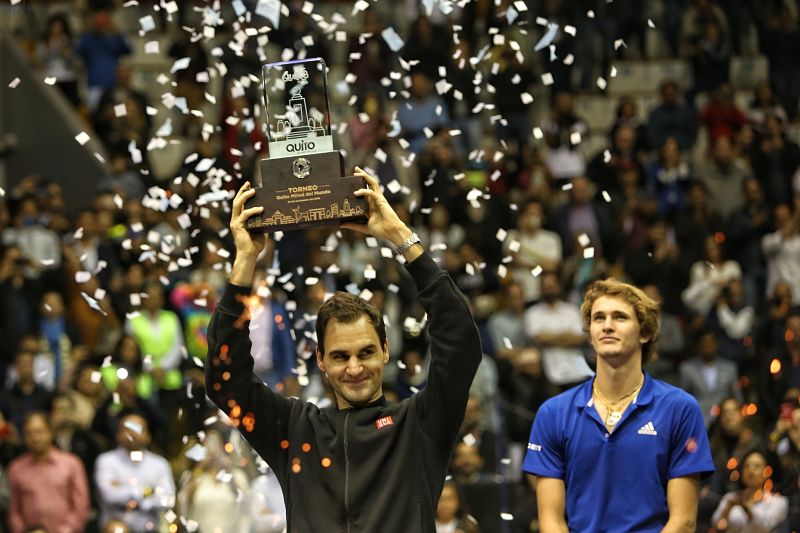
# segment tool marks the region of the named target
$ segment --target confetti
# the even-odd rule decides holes
[[[534,48],[535,51],[539,51],[549,46],[555,38],[557,34],[559,29],[559,25],[555,23],[547,23],[547,29],[544,35],[540,39],[537,43]]]
[[[389,26],[381,32],[381,36],[393,52],[397,52],[405,46],[404,42],[400,36],[393,27]]]
[[[140,18],[139,21],[142,33],[146,33],[155,29],[156,28],[155,21],[152,15],[147,15]]]
[[[21,81],[19,77],[15,77],[8,85],[9,88],[14,89],[19,85]]]
[[[120,118],[118,117],[123,117],[127,115],[127,108],[125,103],[122,103],[114,105],[113,109],[115,117]]]
[[[85,131],[81,131],[78,135],[75,136],[75,140],[82,146],[86,144],[90,139],[90,137]]]
[[[583,252],[583,256],[585,259],[589,259],[594,257],[594,247],[587,247],[589,248],[585,248]]]
[[[279,21],[281,6],[279,0],[259,0],[255,10],[256,14],[267,19],[276,30],[279,26]]]
[[[602,191],[602,196],[607,203],[610,203],[611,201],[611,197],[609,193],[605,190]]]
[[[543,84],[546,86],[552,85],[554,83],[554,79],[552,74],[550,72],[546,72],[541,75],[541,79]]]
[[[153,41],[149,41],[145,43],[144,48],[145,54],[160,54],[160,45],[159,41],[155,40]]]

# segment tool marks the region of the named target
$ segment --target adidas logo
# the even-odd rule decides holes
[[[656,436],[657,432],[654,427],[652,421],[650,421],[638,430],[638,434]]]

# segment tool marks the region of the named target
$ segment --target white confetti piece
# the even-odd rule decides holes
[[[598,77],[596,83],[597,86],[601,91],[606,89],[607,85],[607,84],[606,80],[602,77]]]
[[[57,78],[53,76],[49,76],[44,79],[44,83],[51,86],[55,85]]]
[[[528,8],[526,2],[522,0],[516,0],[514,3],[514,7],[520,12],[524,12],[528,10]]]
[[[540,39],[537,43],[534,49],[535,51],[539,51],[549,46],[555,38],[558,32],[559,25],[555,23],[547,23],[547,29],[544,35]]]
[[[574,55],[572,54],[568,54],[565,58],[563,62],[566,65],[572,65],[574,62]]]
[[[614,42],[614,48],[615,50],[619,50],[619,48],[623,47],[627,48],[627,46],[623,39],[616,39]]]
[[[403,48],[405,44],[400,36],[393,27],[389,26],[381,32],[381,36],[393,52],[396,52]]]
[[[124,423],[124,428],[125,426],[128,430],[129,429],[135,433],[140,434],[143,432],[143,426],[140,424],[129,420]]]
[[[566,25],[564,28],[565,33],[567,33],[575,38],[577,31],[576,27],[570,25]]]
[[[95,384],[99,383],[102,379],[102,374],[98,371],[93,371],[90,376],[90,380]]]
[[[501,242],[503,242],[507,236],[508,234],[506,230],[502,228],[499,228],[496,234],[496,239]]]
[[[155,40],[153,41],[149,41],[145,43],[144,48],[145,54],[160,54],[160,45],[159,41]]]
[[[75,279],[76,283],[83,283],[88,282],[91,278],[91,273],[86,271],[79,271],[75,273]]]
[[[19,77],[15,77],[8,85],[9,88],[14,89],[19,85],[21,81]]]
[[[573,188],[573,184],[570,182],[568,182],[561,186],[562,191],[568,191],[572,189]]]
[[[170,70],[170,73],[174,73],[178,71],[186,69],[189,65],[192,58],[186,57],[176,60]]]
[[[521,97],[521,101],[526,105],[531,103],[534,101],[534,97],[527,92],[523,92],[520,96]]]
[[[594,249],[593,247],[589,247],[584,249],[583,253],[583,257],[586,259],[590,259],[594,257]]]
[[[540,127],[534,127],[532,131],[533,135],[535,139],[540,140],[544,137],[543,132]]]
[[[604,190],[602,192],[602,196],[604,200],[608,203],[612,202],[611,201],[611,197],[608,191]]]
[[[507,9],[506,13],[506,17],[509,25],[512,25],[519,15],[518,11],[512,6],[511,6]]]
[[[647,22],[648,26],[649,27],[653,29],[656,27],[652,19],[648,18]]]
[[[585,233],[583,233],[578,236],[578,241],[580,245],[580,246],[585,247],[591,242],[589,236]]]
[[[90,137],[85,131],[81,131],[78,135],[75,136],[75,140],[82,146],[86,144],[90,139]]]
[[[505,520],[506,521],[511,521],[515,518],[514,517],[512,514],[504,512],[502,512],[501,514],[500,512],[501,519]]]
[[[140,450],[130,451],[130,458],[132,462],[139,462],[143,461],[143,451]]]
[[[198,462],[202,461],[206,458],[207,454],[206,449],[202,444],[197,443],[185,453],[185,456],[191,460]]]
[[[139,21],[142,32],[146,33],[155,29],[156,25],[154,19],[152,15],[147,15],[140,18]]]
[[[552,85],[554,83],[554,79],[552,74],[550,72],[546,72],[541,75],[541,79],[543,84],[546,86]]]
[[[572,132],[570,135],[570,140],[571,144],[575,145],[580,144],[582,140],[580,132]]]
[[[603,162],[607,164],[611,161],[612,157],[612,156],[609,150],[607,149],[605,149],[603,153]]]
[[[588,12],[587,10],[587,17],[590,18],[594,18],[595,16],[595,14],[593,10],[589,10]]]
[[[279,25],[280,11],[281,6],[279,0],[259,0],[255,10],[256,14],[265,18],[272,24],[273,28],[277,29]]]
[[[123,117],[127,115],[127,108],[125,103],[122,103],[114,105],[113,109],[115,117],[120,118],[118,117]]]
[[[541,266],[542,265],[538,265],[531,270],[531,274],[535,277],[537,277],[542,273],[543,269]]]

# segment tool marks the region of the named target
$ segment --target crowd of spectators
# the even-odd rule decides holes
[[[270,2],[183,2],[176,12],[165,2],[126,3],[96,0],[69,15],[44,3],[28,7],[40,20],[41,35],[21,34],[32,64],[55,83],[109,150],[109,167],[84,209],[67,205],[57,176],[24,176],[0,198],[0,433],[0,508],[11,532],[282,531],[286,524],[278,480],[205,397],[202,368],[207,352],[206,327],[232,263],[228,201],[244,179],[252,179],[267,147],[253,74],[275,49],[283,58],[329,56],[334,46],[347,46],[345,66],[357,83],[331,83],[331,91],[347,92],[336,133],[349,162],[375,172],[395,207],[469,299],[480,327],[485,355],[476,379],[437,514],[437,532],[537,531],[534,495],[519,472],[534,414],[544,400],[591,376],[593,363],[581,326],[579,303],[591,281],[611,276],[634,283],[662,303],[661,349],[646,371],[695,395],[706,419],[717,471],[703,483],[698,530],[777,531],[779,526],[800,529],[800,147],[790,133],[797,124],[800,89],[798,2],[790,0],[672,0],[664,2],[657,30],[648,28],[647,12],[604,0],[520,2],[482,0],[443,2],[375,2],[352,18],[343,42],[329,21],[310,16],[303,2],[289,1],[278,28],[259,33],[267,20],[247,13]],[[264,255],[252,298],[250,327],[256,374],[276,390],[326,406],[332,397],[313,360],[315,310],[336,289],[360,294],[383,310],[392,356],[385,373],[385,396],[401,400],[426,385],[427,349],[423,314],[415,301],[413,284],[384,243],[328,228],[277,234]],[[600,90],[593,82],[623,58],[649,58],[647,31],[661,31],[668,55],[691,64],[692,80],[665,80],[651,109],[639,110],[641,94],[618,96],[616,115],[608,131],[591,130],[576,108],[575,97]],[[114,29],[115,22],[128,19],[170,46],[159,51],[177,64],[159,102],[132,81],[136,64],[127,59],[135,33]],[[768,63],[768,79],[758,81],[748,108],[737,107],[730,58],[745,52],[748,29]],[[178,135],[192,147],[177,173],[159,181],[149,158]],[[402,10],[404,47],[394,51],[382,33]],[[537,17],[561,25],[556,38],[536,53],[533,46],[546,31]],[[586,155],[581,145],[589,136],[607,136],[607,147]],[[224,78],[220,98],[210,95],[204,84],[216,76]],[[549,99],[548,113],[533,112],[533,98]],[[350,16],[350,3],[320,2]],[[223,45],[213,49],[205,41],[222,36]]]

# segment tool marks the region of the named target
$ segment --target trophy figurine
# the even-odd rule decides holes
[[[361,177],[344,175],[344,160],[340,152],[334,149],[327,94],[326,64],[321,58],[308,59],[267,64],[262,67],[262,84],[266,116],[269,157],[259,162],[262,183],[253,185],[256,193],[248,204],[265,206],[262,213],[249,219],[245,226],[252,232],[267,232],[291,230],[323,225],[336,225],[346,222],[365,223],[368,215],[366,201],[353,193],[365,185]]]

